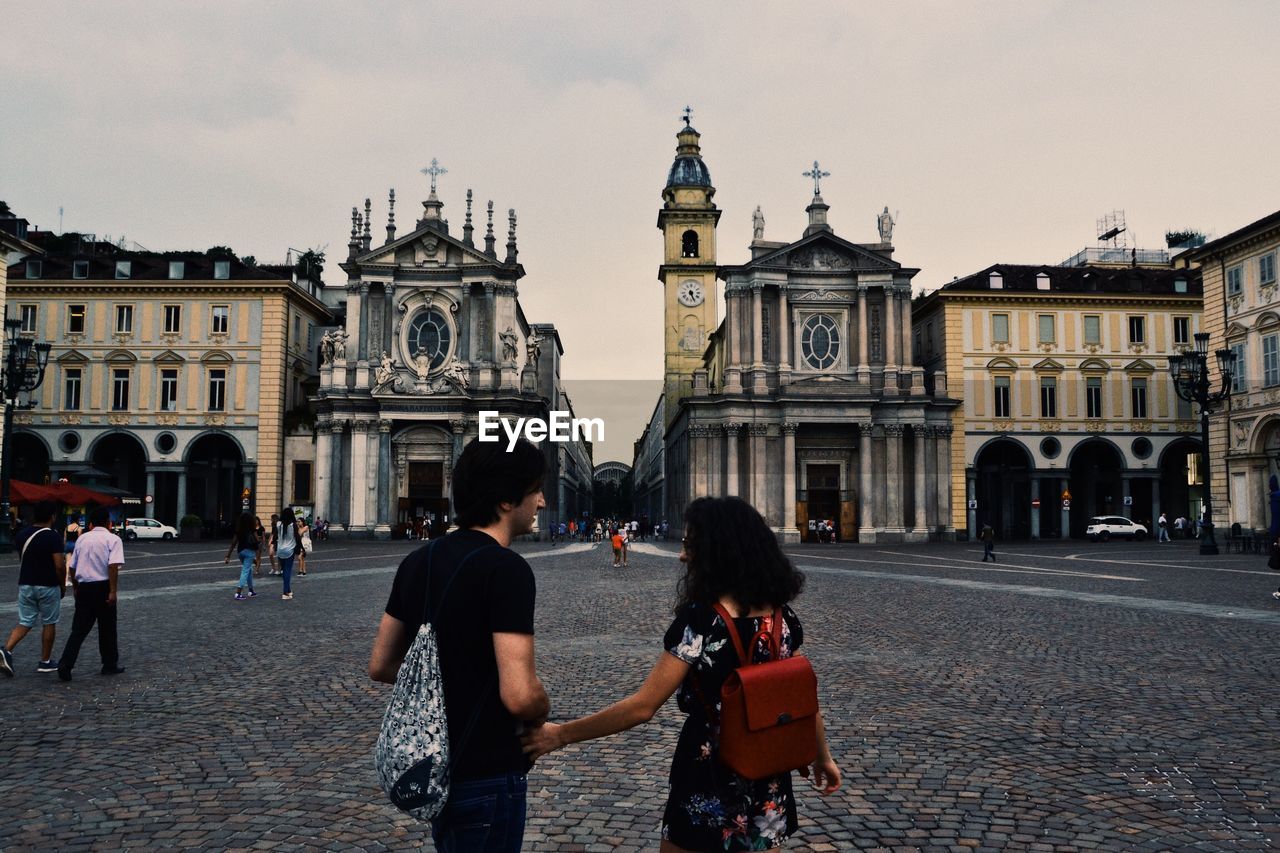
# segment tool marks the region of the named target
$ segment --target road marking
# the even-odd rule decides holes
[[[1064,569],[1051,569],[1013,564],[1004,564],[1000,567],[982,564],[980,560],[958,560],[953,557],[939,556],[937,560],[946,560],[945,564],[917,562],[897,562],[893,565],[913,566],[938,569],[953,568],[963,571],[978,571],[1003,573],[1068,576],[1131,582],[1146,582],[1146,579],[1133,577],[1080,572]],[[864,563],[883,563],[883,560],[863,559],[848,557],[829,557],[814,555],[804,555],[808,559],[818,559]],[[914,557],[919,560],[921,555],[915,555],[878,549],[874,552],[888,555]]]
[[[1154,567],[1159,568],[1173,568],[1204,572],[1230,573],[1267,576],[1273,573],[1269,571],[1191,565],[1186,563],[1152,562],[1148,561],[1113,559],[1089,556],[1083,553],[1055,556],[1051,554],[1029,554],[1004,551],[1000,553],[1016,556],[1031,556],[1044,558],[1070,560],[1078,562],[1095,562],[1099,563]]]

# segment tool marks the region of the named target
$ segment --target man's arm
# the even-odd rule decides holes
[[[59,588],[65,588],[67,567],[66,562],[66,555],[60,551],[51,555],[58,581]]]
[[[410,645],[411,636],[408,627],[400,620],[384,612],[374,644],[368,670],[371,679],[382,683],[393,684]]]
[[[110,606],[115,604],[117,599],[118,576],[122,563],[110,563],[108,568],[109,592],[106,603]]]
[[[544,721],[549,712],[549,698],[535,671],[534,638],[531,634],[494,632],[493,638],[499,681],[499,695],[502,703],[513,716],[520,720],[537,723]]]

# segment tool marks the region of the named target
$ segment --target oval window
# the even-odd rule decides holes
[[[1048,437],[1043,439],[1040,445],[1040,449],[1043,456],[1048,459],[1054,459],[1061,453],[1061,446],[1059,440],[1053,437]]]
[[[70,431],[62,434],[59,439],[59,447],[65,452],[72,453],[79,449],[82,442],[77,432]]]
[[[833,366],[839,357],[840,339],[837,323],[829,316],[824,314],[810,316],[804,323],[801,338],[802,355],[806,364],[816,369],[825,369]]]
[[[440,310],[432,308],[416,315],[411,323],[408,335],[408,346],[411,359],[416,359],[420,352],[424,353],[430,361],[430,369],[436,369],[443,363],[449,352],[452,334],[448,321]]]

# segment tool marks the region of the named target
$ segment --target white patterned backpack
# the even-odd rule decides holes
[[[375,765],[381,786],[393,805],[421,820],[428,821],[439,815],[448,799],[450,775],[450,741],[436,636],[429,606],[432,542],[427,551],[427,593],[423,621],[398,673],[375,747]],[[463,749],[478,715],[479,707],[466,728],[459,750]],[[454,579],[468,560],[488,547],[469,553],[456,568]],[[440,598],[444,600],[448,590],[447,585]]]

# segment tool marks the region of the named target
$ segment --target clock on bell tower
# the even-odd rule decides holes
[[[700,153],[699,134],[690,124],[690,112],[687,108],[683,118],[685,125],[677,134],[677,153],[662,193],[663,205],[659,212],[657,224],[664,236],[664,257],[658,271],[664,290],[664,371],[665,425],[670,424],[677,410],[679,398],[692,395],[693,372],[703,365],[702,357],[710,335],[718,326],[716,295],[716,228],[721,212],[712,201],[715,191]]]

